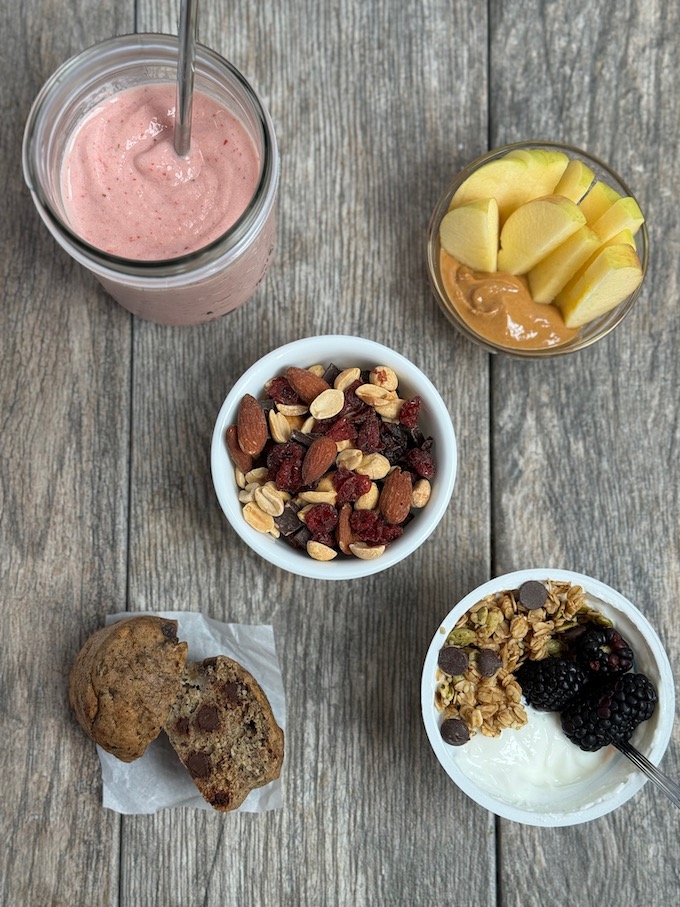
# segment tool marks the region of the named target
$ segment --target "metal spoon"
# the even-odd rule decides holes
[[[627,741],[616,741],[612,744],[646,775],[676,806],[680,807],[680,786],[663,773],[654,765],[641,753]]]
[[[179,54],[177,76],[177,98],[174,137],[174,148],[177,155],[184,158],[189,154],[191,139],[191,124],[195,62],[195,49],[198,27],[198,0],[181,0],[180,5],[179,30]]]

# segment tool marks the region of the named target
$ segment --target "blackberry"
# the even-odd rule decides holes
[[[578,642],[575,649],[575,656],[578,663],[587,670],[603,675],[614,674],[624,674],[633,667],[634,655],[630,646],[617,630],[613,628],[592,627],[581,638]]]
[[[551,657],[537,661],[527,660],[515,674],[527,702],[536,709],[542,711],[559,711],[582,690],[589,678],[586,671],[572,661],[564,658]]]
[[[607,676],[592,682],[583,692],[564,708],[561,714],[562,729],[568,738],[583,750],[592,752],[616,741],[628,740],[637,726],[653,714],[657,700],[656,689],[644,674],[628,674]]]

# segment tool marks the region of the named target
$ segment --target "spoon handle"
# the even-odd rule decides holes
[[[198,0],[181,0],[179,20],[179,54],[177,78],[177,99],[174,138],[174,148],[177,156],[184,157],[189,153],[191,137],[191,124],[195,60],[195,47],[197,39],[198,15]]]
[[[627,741],[620,741],[614,743],[617,749],[627,757],[632,762],[677,806],[680,807],[680,786],[663,773],[655,766],[641,753]]]

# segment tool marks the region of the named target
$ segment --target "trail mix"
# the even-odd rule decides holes
[[[590,606],[582,588],[566,582],[545,582],[528,581],[517,590],[503,591],[486,597],[463,615],[448,635],[439,656],[435,704],[443,714],[442,737],[454,745],[462,743],[477,732],[488,737],[497,737],[504,728],[519,729],[527,723],[527,713],[521,700],[523,691],[516,674],[527,660],[537,661],[558,656],[566,650],[569,638],[582,625],[612,626],[608,619]],[[452,665],[454,651],[462,653],[456,666]]]
[[[404,400],[399,394],[399,378],[391,368],[379,365],[369,371],[354,367],[341,369],[332,364],[307,368],[291,367],[265,384],[263,400],[246,394],[240,403],[236,423],[226,428],[225,441],[235,469],[244,518],[255,530],[281,539],[315,559],[324,561],[343,556],[371,559],[381,556],[391,542],[400,537],[415,511],[428,505],[435,468],[432,452],[433,439],[425,436],[418,426],[422,402],[418,395]]]

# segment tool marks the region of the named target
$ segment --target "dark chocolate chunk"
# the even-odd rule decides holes
[[[453,646],[446,646],[440,650],[438,657],[438,666],[447,674],[451,676],[462,675],[468,667],[468,655],[463,649]]]
[[[274,521],[282,536],[288,536],[299,530],[302,524],[297,514],[299,508],[289,502],[286,502],[282,514],[278,516],[274,517]]]
[[[333,387],[335,379],[340,373],[341,369],[331,362],[326,369],[322,377],[327,382],[330,387]]]
[[[312,534],[308,527],[303,524],[299,530],[291,534],[285,536],[281,535],[291,546],[297,549],[306,551],[307,542],[312,538]]]
[[[208,777],[210,773],[210,761],[208,755],[200,751],[196,751],[189,754],[186,760],[186,766],[193,777],[202,778]]]
[[[443,740],[450,745],[457,746],[464,744],[470,739],[470,733],[468,728],[462,719],[457,718],[445,719],[441,726],[440,731]]]
[[[478,664],[478,668],[481,675],[489,677],[493,676],[502,665],[501,659],[495,651],[485,648],[479,650]]]
[[[220,725],[218,709],[213,705],[203,704],[196,715],[196,721],[198,725],[202,730],[209,731],[215,730]]]
[[[266,398],[258,401],[264,412],[267,413],[271,410],[274,410],[276,407],[276,401],[270,398]]]
[[[320,433],[306,433],[302,432],[297,429],[293,429],[291,433],[290,440],[295,441],[301,444],[306,448],[310,447],[313,441],[318,437],[320,437]]]
[[[190,724],[189,720],[185,717],[181,717],[175,722],[174,729],[175,733],[180,734],[186,734],[189,732]]]
[[[534,610],[543,607],[547,599],[547,589],[543,584],[537,581],[530,580],[522,584],[518,591],[518,595],[519,603],[528,610]]]

